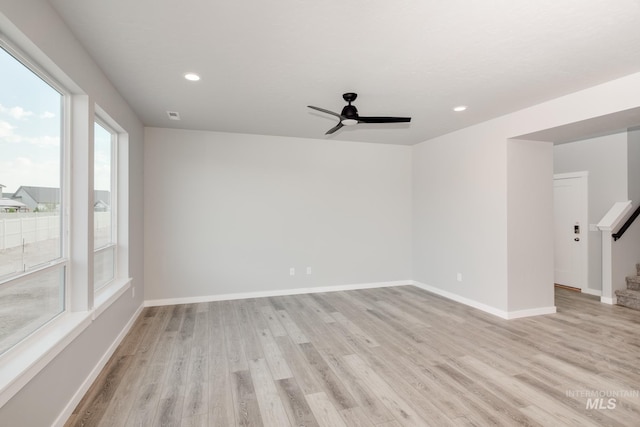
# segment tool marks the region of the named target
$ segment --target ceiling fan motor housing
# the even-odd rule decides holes
[[[358,112],[356,107],[352,105],[347,105],[342,109],[341,116],[345,117],[349,119],[356,119],[357,121],[358,116]]]

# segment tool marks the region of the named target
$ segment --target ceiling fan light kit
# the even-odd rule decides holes
[[[340,114],[319,107],[311,106],[307,107],[328,114],[338,117],[340,120],[336,126],[328,130],[325,134],[332,134],[344,126],[351,126],[360,123],[394,123],[411,122],[411,117],[395,117],[373,116],[367,117],[359,116],[357,108],[352,103],[357,98],[357,94],[351,92],[343,94],[343,98],[348,104],[342,110]]]

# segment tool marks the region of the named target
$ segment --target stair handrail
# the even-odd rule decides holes
[[[640,214],[640,204],[633,213],[623,225],[617,233],[612,234],[614,241],[616,241],[622,237],[622,236],[629,227]]]

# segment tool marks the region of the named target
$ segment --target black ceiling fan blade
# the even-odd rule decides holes
[[[339,114],[322,108],[313,106],[309,106],[307,107],[318,111],[319,111],[335,116],[339,118],[341,118],[343,117]]]
[[[360,123],[393,123],[410,122],[412,118],[408,117],[364,117],[360,116],[357,121]]]
[[[344,126],[340,121],[337,125],[326,132],[325,135],[332,134]]]

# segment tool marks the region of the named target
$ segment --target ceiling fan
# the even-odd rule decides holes
[[[341,114],[336,113],[322,108],[308,105],[308,108],[323,112],[337,117],[340,119],[339,123],[334,127],[328,130],[325,134],[332,134],[344,126],[354,125],[360,123],[392,123],[411,122],[411,117],[389,117],[379,116],[367,117],[359,116],[357,109],[354,105],[350,104],[357,98],[357,93],[343,93],[343,98],[348,104],[342,110]]]

